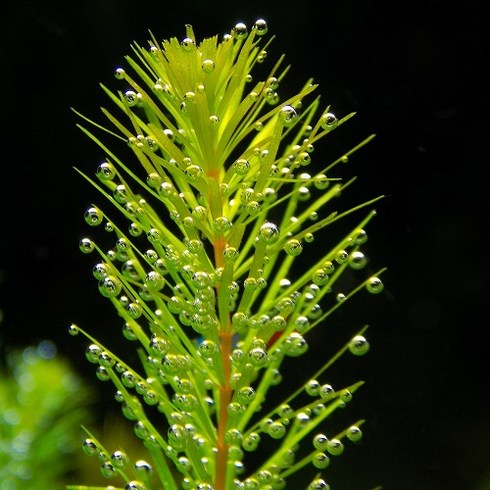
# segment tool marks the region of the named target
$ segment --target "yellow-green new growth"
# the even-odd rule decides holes
[[[82,129],[107,155],[97,170],[98,182],[79,172],[103,194],[121,216],[114,219],[94,205],[84,215],[89,226],[102,225],[116,237],[108,252],[88,237],[79,244],[84,253],[96,252],[100,258],[93,271],[102,295],[110,300],[124,323],[123,335],[137,343],[143,370],[128,365],[89,334],[81,331],[92,342],[87,351],[88,360],[98,365],[96,376],[115,385],[124,415],[135,423],[135,433],[143,442],[154,461],[144,468],[132,468],[126,458],[123,463],[90,434],[85,443],[85,452],[100,456],[104,476],[119,478],[125,489],[273,490],[285,488],[288,476],[311,464],[319,471],[307,490],[329,489],[319,473],[328,465],[329,456],[343,452],[343,439],[360,440],[360,421],[338,434],[327,436],[315,431],[339,407],[345,405],[362,382],[337,390],[319,380],[330,365],[347,350],[361,356],[370,348],[363,334],[365,327],[316,373],[308,373],[292,396],[273,402],[272,388],[280,382],[283,359],[303,355],[309,347],[304,335],[320,325],[347,299],[365,287],[373,293],[383,290],[379,275],[362,279],[352,291],[332,294],[345,270],[362,269],[366,262],[360,248],[367,238],[364,228],[375,213],[371,211],[329,250],[303,258],[304,247],[317,252],[314,240],[329,226],[349,214],[374,203],[376,199],[339,213],[331,201],[349,186],[332,174],[334,168],[367,142],[369,138],[328,165],[309,171],[314,145],[352,116],[337,119],[328,108],[318,115],[319,99],[307,100],[316,87],[309,81],[299,93],[283,100],[278,89],[286,73],[282,56],[263,80],[253,81],[254,71],[265,61],[267,44],[260,46],[268,25],[259,19],[250,31],[241,23],[220,41],[215,36],[197,43],[190,25],[183,40],[151,41],[148,49],[133,45],[134,57],[126,57],[126,67],[115,70],[122,87],[117,93],[103,86],[115,108],[101,110],[113,126],[110,130],[81,116],[103,133],[99,136],[81,125]],[[259,467],[247,468],[247,451],[261,451]],[[105,144],[106,132],[124,144],[117,152]],[[260,442],[267,438],[278,441],[273,450]],[[82,330],[73,324],[69,332],[76,334]],[[305,448],[296,459],[301,443]]]

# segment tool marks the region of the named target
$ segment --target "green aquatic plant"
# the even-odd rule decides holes
[[[263,42],[268,24],[259,19],[249,31],[241,22],[219,41],[217,35],[197,42],[192,27],[187,25],[185,38],[158,41],[152,36],[148,48],[133,44],[133,54],[114,72],[121,86],[115,90],[103,86],[113,109],[101,108],[110,128],[83,116],[82,130],[106,155],[96,170],[96,180],[79,171],[112,205],[112,211],[102,211],[95,203],[86,210],[85,219],[89,226],[103,226],[112,238],[109,250],[90,237],[80,240],[80,250],[99,256],[92,271],[101,294],[111,302],[121,319],[123,337],[135,343],[140,363],[128,362],[75,324],[69,328],[72,335],[83,334],[90,342],[85,355],[96,367],[97,378],[113,384],[124,416],[134,423],[134,431],[148,452],[150,461],[130,461],[122,448],[107,448],[88,430],[83,450],[100,459],[102,473],[126,490],[160,489],[175,490],[283,489],[291,476],[309,467],[315,471],[305,486],[308,490],[329,489],[322,473],[333,456],[342,454],[345,440],[360,441],[362,420],[356,421],[338,433],[330,433],[324,422],[348,403],[362,382],[334,388],[324,380],[327,369],[346,352],[362,356],[369,348],[364,325],[332,356],[311,372],[304,369],[310,332],[322,329],[329,317],[359,291],[378,293],[384,288],[379,274],[364,275],[366,259],[361,249],[367,238],[365,227],[375,214],[373,200],[339,211],[337,199],[355,180],[341,181],[336,168],[370,140],[371,136],[327,164],[311,163],[316,145],[353,116],[337,118],[329,108],[321,109],[319,97],[310,96],[317,87],[309,79],[297,94],[286,97],[278,92],[289,67],[283,67],[284,55],[264,73],[269,41]],[[292,388],[285,396],[276,390],[292,357],[303,367],[287,384]],[[348,232],[335,237],[335,224],[365,210]],[[359,280],[349,290],[340,287],[347,272]]]
[[[88,419],[89,391],[65,360],[56,355],[56,348],[50,341],[43,341],[37,347],[31,346],[19,351],[12,351],[6,357],[7,364],[0,372],[0,490],[44,490],[48,488],[61,488],[67,481],[67,473],[77,470],[77,460],[74,456],[79,449],[80,433],[80,424]]]

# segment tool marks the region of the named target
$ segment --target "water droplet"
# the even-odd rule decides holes
[[[324,113],[321,117],[321,125],[323,129],[331,131],[332,130],[336,128],[338,124],[338,122],[337,118],[333,113],[327,112],[328,113]]]
[[[97,263],[93,268],[92,273],[93,271],[93,276],[98,280],[100,280],[107,276],[109,272],[109,267],[107,264],[103,263]]]
[[[121,291],[122,285],[118,278],[112,275],[108,275],[102,279],[99,283],[99,290],[101,294],[105,297],[116,297]]]
[[[373,294],[377,294],[383,291],[384,287],[384,285],[381,280],[381,279],[375,276],[369,279],[366,285],[366,287],[367,291]]]
[[[359,335],[354,337],[353,337],[349,343],[349,349],[352,354],[359,356],[366,354],[369,350],[370,346],[368,342],[364,336]]]
[[[215,63],[213,60],[209,59],[205,59],[202,63],[202,69],[204,73],[210,73],[214,71],[215,67]]]
[[[93,252],[95,248],[95,243],[90,239],[88,238],[84,238],[80,240],[79,244],[79,248],[82,253],[87,254],[88,254]]]

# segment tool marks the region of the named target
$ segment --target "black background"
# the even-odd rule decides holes
[[[117,320],[98,296],[90,272],[92,262],[78,252],[77,241],[87,233],[82,214],[94,195],[71,167],[94,169],[102,155],[77,131],[71,106],[97,118],[98,106],[107,103],[97,83],[113,84],[113,69],[120,64],[132,40],[144,45],[150,29],[158,38],[183,37],[186,22],[193,25],[198,38],[227,32],[239,20],[251,25],[257,17],[267,18],[271,34],[278,36],[269,53],[272,60],[284,51],[292,68],[287,81],[296,89],[311,75],[319,84],[323,102],[340,115],[356,110],[357,116],[335,134],[334,148],[352,145],[373,132],[379,136],[344,168],[346,175],[360,176],[352,191],[352,203],[384,193],[388,196],[378,207],[378,216],[370,226],[367,250],[374,268],[387,265],[385,294],[365,304],[357,316],[370,322],[371,355],[352,365],[352,376],[361,376],[369,383],[351,406],[368,418],[364,445],[347,451],[332,467],[332,487],[338,490],[369,489],[378,484],[393,490],[489,490],[490,464],[488,279],[489,275],[487,177],[488,156],[487,85],[483,77],[486,44],[483,8],[476,2],[451,3],[434,0],[407,2],[369,1],[313,1],[181,2],[77,1],[58,3],[22,0],[3,7],[0,23],[1,205],[0,301],[2,349],[27,345],[48,337],[84,371],[83,346],[65,333],[72,320],[108,338],[119,335]]]

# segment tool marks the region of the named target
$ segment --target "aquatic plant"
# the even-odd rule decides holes
[[[44,490],[48,488],[60,488],[67,480],[67,474],[77,469],[78,462],[75,453],[79,450],[80,424],[88,421],[89,413],[88,407],[90,391],[66,360],[57,355],[55,345],[51,342],[46,340],[37,345],[9,352],[6,358],[6,366],[0,369],[0,490]]]
[[[84,122],[79,127],[105,154],[93,180],[86,171],[77,170],[113,206],[110,212],[93,203],[84,215],[89,226],[103,226],[112,238],[109,250],[90,237],[80,240],[80,251],[98,255],[93,271],[100,293],[111,302],[120,318],[124,337],[135,344],[140,366],[129,362],[98,341],[96,336],[74,324],[69,327],[72,335],[83,334],[90,342],[86,354],[100,380],[113,384],[124,416],[134,422],[134,431],[148,452],[150,460],[130,461],[122,448],[107,448],[88,430],[83,450],[100,459],[102,473],[127,490],[164,488],[169,490],[282,489],[293,474],[314,467],[315,473],[305,486],[309,490],[330,488],[322,473],[332,457],[343,453],[345,440],[357,442],[362,438],[361,419],[335,434],[324,423],[349,402],[363,381],[334,388],[324,378],[329,367],[346,352],[363,356],[369,349],[364,326],[316,370],[309,372],[304,360],[312,330],[321,330],[330,316],[363,289],[376,294],[384,288],[379,274],[362,275],[367,260],[361,249],[367,238],[365,227],[376,213],[372,208],[378,198],[338,211],[338,198],[355,180],[341,181],[336,170],[373,137],[369,137],[327,164],[312,161],[315,147],[353,116],[336,117],[329,107],[321,109],[319,97],[311,96],[316,88],[311,79],[293,96],[278,95],[287,70],[282,56],[264,73],[270,40],[263,42],[268,29],[265,20],[257,20],[250,30],[241,22],[220,40],[217,35],[198,42],[189,24],[184,38],[159,41],[152,36],[147,48],[134,43],[133,52],[115,72],[120,89],[103,88],[113,109],[101,108],[109,127],[78,113]],[[286,380],[291,393],[278,397],[274,391],[283,379],[283,366],[293,357],[301,368]],[[346,234],[334,236],[336,223],[365,210]],[[349,291],[338,288],[347,271],[359,279]]]

